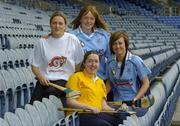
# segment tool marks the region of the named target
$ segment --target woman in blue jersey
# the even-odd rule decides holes
[[[128,37],[128,35],[124,32],[115,32],[111,35],[109,44],[111,55],[112,53],[112,57],[108,59],[107,64],[107,75],[108,79],[106,84],[107,88],[108,91],[112,90],[114,95],[113,100],[116,101],[120,101],[131,100],[135,101],[143,97],[144,95],[147,91],[149,87],[149,81],[148,76],[151,72],[145,65],[140,57],[131,53],[128,49],[129,42]],[[137,116],[143,116],[147,111],[147,109],[141,108],[137,108],[133,106],[129,108],[132,109],[137,112]]]
[[[109,54],[108,50],[109,34],[107,30],[107,25],[103,19],[99,14],[95,6],[92,6],[88,5],[90,6],[85,6],[80,12],[78,15],[72,22],[73,30],[69,32],[73,34],[80,40],[81,44],[81,45],[85,53],[86,52],[92,50],[96,50],[101,56],[100,66],[98,72],[98,76],[102,78],[104,80],[106,80],[105,66],[106,58],[107,58]]]

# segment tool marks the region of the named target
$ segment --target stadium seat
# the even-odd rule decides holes
[[[66,126],[74,126],[76,124],[73,124],[73,116],[71,115],[67,115],[65,118],[65,120]]]
[[[21,108],[16,108],[15,113],[19,118],[22,124],[22,126],[33,126],[33,123],[28,112],[25,110]]]
[[[62,117],[58,117],[58,114],[59,112],[56,107],[49,99],[45,98],[43,98],[42,101],[45,105],[48,112],[50,122],[51,126],[53,123],[58,121],[59,119],[64,118],[64,116]]]
[[[40,116],[37,110],[33,105],[27,104],[25,105],[25,109],[29,114],[31,118],[33,125],[34,126],[43,126],[42,123]]]
[[[3,126],[9,126],[8,122],[5,120],[1,118],[0,119],[0,125]]]
[[[33,107],[34,105],[37,110],[40,116],[41,122],[42,122],[42,126],[50,126],[50,121],[47,109],[46,107],[42,102],[38,101],[34,101],[33,103]]]
[[[14,85],[15,84],[13,91],[14,89],[14,108],[22,107],[23,106],[22,103],[22,92],[21,88],[22,90],[20,83],[21,85],[20,78],[17,73],[14,69],[10,69],[8,70],[10,74],[14,81]]]
[[[178,71],[179,73],[178,69],[177,64],[174,64],[162,77],[162,81],[165,85],[167,93],[167,96],[169,96],[169,95],[172,90],[172,88],[173,88],[178,76]]]
[[[60,119],[51,126],[66,126],[65,119],[63,118],[64,119]]]
[[[72,114],[73,122],[73,126],[80,126],[79,117],[77,112],[73,112]]]
[[[1,75],[4,79],[4,81],[6,85],[5,95],[6,95],[5,99],[6,103],[5,102],[6,107],[6,111],[8,111],[13,112],[14,110],[14,83],[13,78],[10,78],[11,75],[10,74],[7,70],[0,70],[0,73]]]
[[[6,110],[6,87],[4,79],[0,74],[0,117],[4,117],[3,116]]]
[[[11,112],[6,112],[4,116],[4,119],[8,122],[9,126],[23,126],[19,118],[18,117],[18,116]]]
[[[62,103],[60,99],[53,95],[50,95],[49,98],[50,101],[55,105],[56,109],[61,108],[63,107]],[[58,117],[65,117],[65,113],[62,111],[61,111],[57,114],[59,114]]]

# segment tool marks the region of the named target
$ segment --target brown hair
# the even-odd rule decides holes
[[[128,34],[126,32],[122,32],[118,31],[113,33],[112,32],[109,43],[110,51],[113,55],[114,53],[114,52],[112,48],[113,45],[115,41],[122,37],[123,38],[124,38],[126,50],[126,53],[129,47],[129,43]]]
[[[100,15],[97,10],[95,6],[89,5],[87,6],[86,6],[82,9],[80,11],[77,17],[73,20],[71,24],[73,25],[73,29],[74,29],[78,28],[81,23],[80,22],[80,21],[82,17],[83,16],[87,14],[89,12],[93,13],[92,14],[95,18],[95,26],[93,27],[100,28],[101,28],[105,30],[108,30],[107,25],[104,20]]]
[[[50,25],[54,17],[59,16],[63,18],[65,22],[66,26],[67,24],[67,18],[64,13],[57,11],[53,13],[50,18],[50,23],[49,21]]]
[[[87,51],[84,56],[83,60],[81,64],[80,71],[83,71],[85,67],[84,65],[89,55],[93,54],[97,54],[99,57],[99,61],[100,59],[99,53],[95,50],[90,50],[92,51]]]
[[[127,53],[127,52],[129,49],[128,50],[129,44],[128,34],[126,32],[122,32],[118,31],[113,33],[111,34],[113,35],[111,35],[109,43],[110,51],[112,54],[115,54],[112,48],[113,45],[115,41],[116,41],[120,38],[122,38],[120,37],[124,38],[125,45],[126,49],[126,53],[124,59],[123,59],[121,68],[120,72],[120,76],[121,76],[124,70],[125,65],[125,61]]]

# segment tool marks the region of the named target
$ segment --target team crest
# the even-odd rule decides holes
[[[114,77],[115,75],[116,74],[114,69],[111,69],[111,73]]]
[[[80,43],[83,48],[85,46],[84,42],[81,41]]]

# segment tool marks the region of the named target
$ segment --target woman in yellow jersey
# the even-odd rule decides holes
[[[114,108],[111,108],[106,102],[107,94],[105,85],[103,80],[98,77],[96,73],[98,69],[99,65],[99,62],[100,58],[97,52],[98,51],[87,51],[84,57],[83,63],[82,61],[81,71],[74,74],[70,77],[66,85],[66,87],[71,89],[73,90],[77,90],[81,92],[81,96],[75,99],[71,98],[67,98],[67,105],[70,107],[74,108],[78,108],[92,111],[92,114],[89,113],[79,114],[80,120],[80,126],[119,126],[117,125],[123,121],[114,116],[109,114],[101,113],[102,110],[107,110],[114,111]]]

